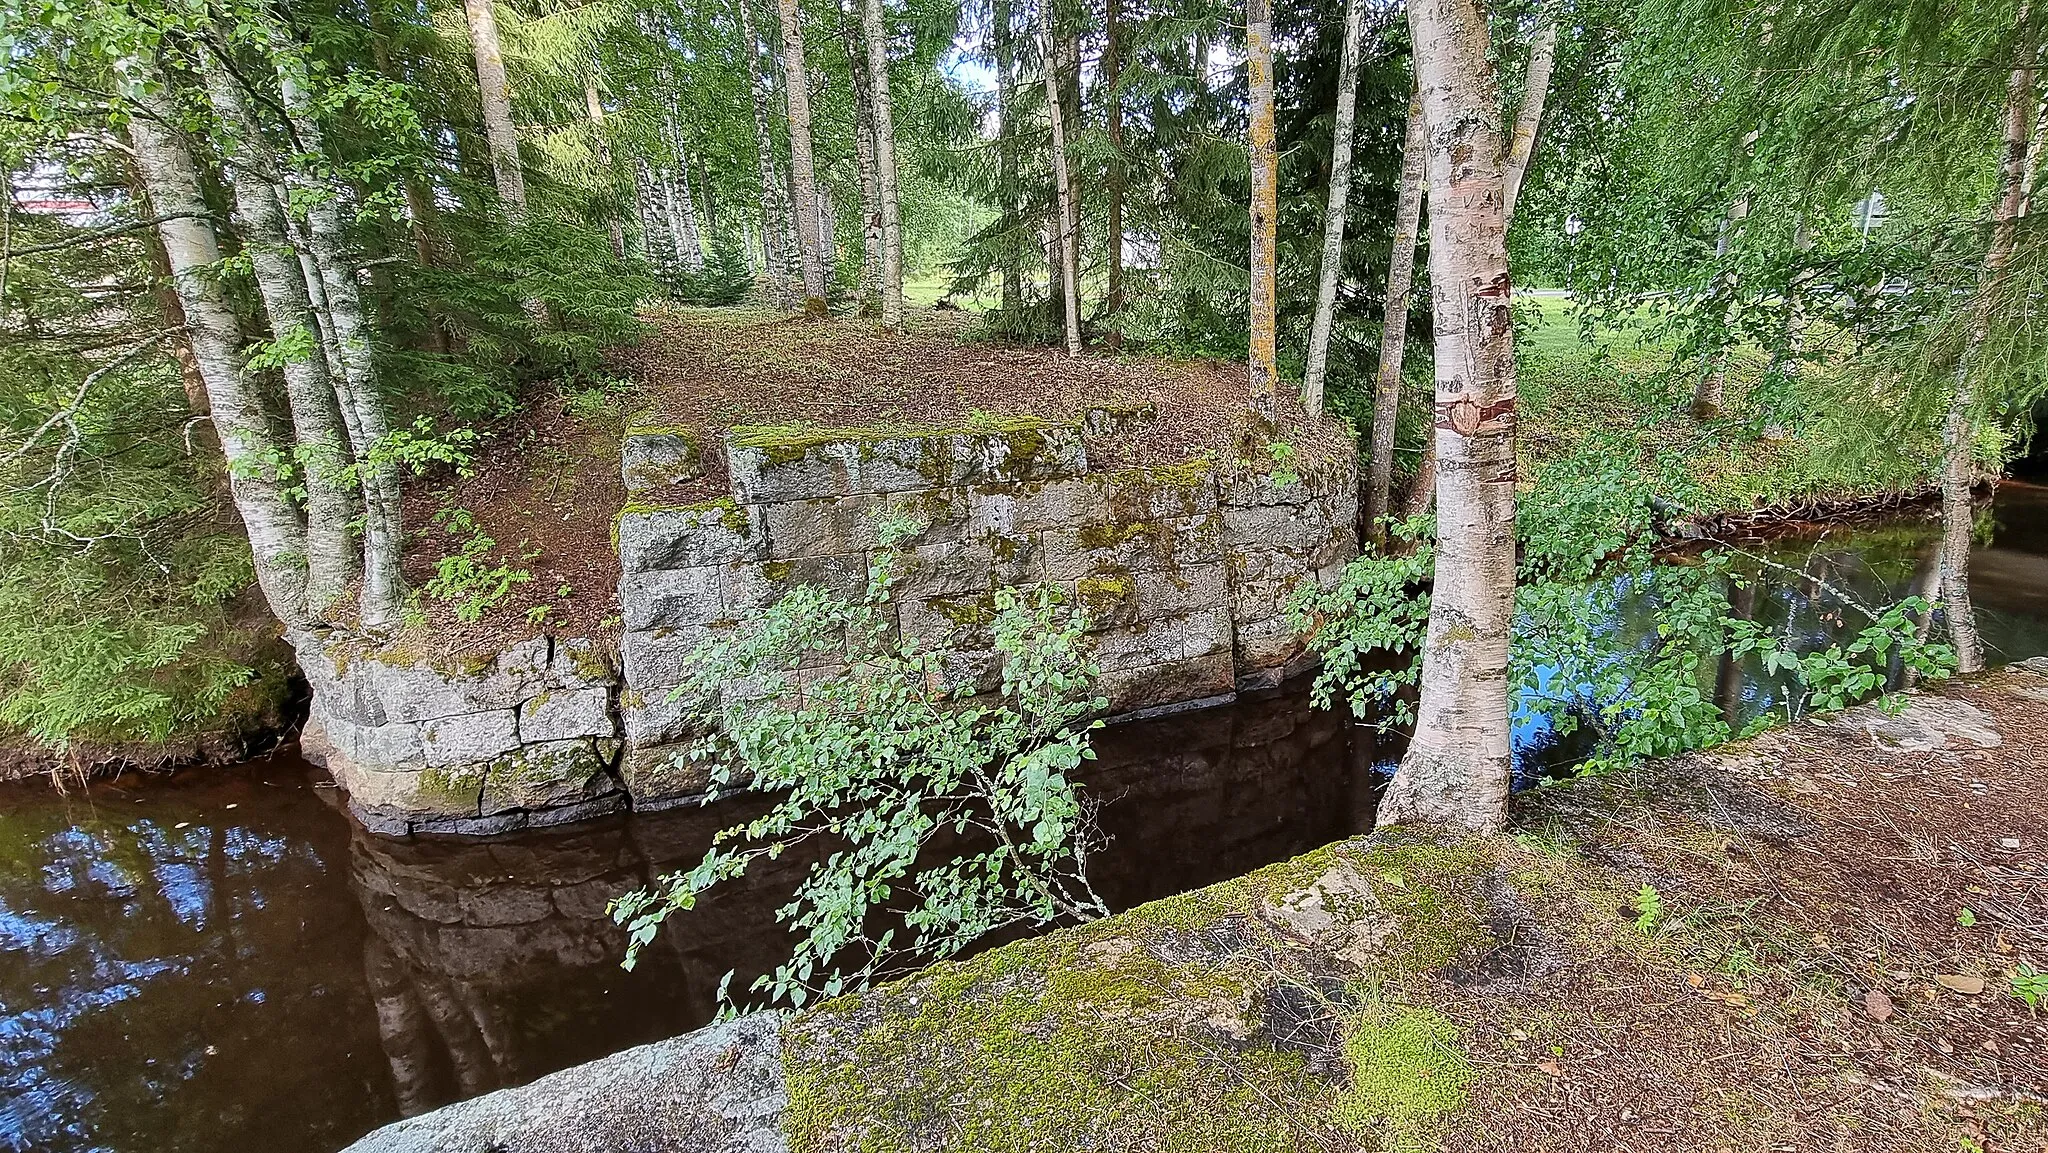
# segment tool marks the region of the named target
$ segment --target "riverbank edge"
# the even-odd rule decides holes
[[[229,764],[285,746],[296,739],[306,720],[307,685],[303,670],[294,668],[262,707],[219,714],[161,741],[87,742],[62,750],[0,736],[0,784],[43,777],[60,787],[90,779],[105,779],[133,771],[158,773]],[[1756,509],[1677,517],[1660,528],[1661,535],[1673,548],[1710,547],[1717,540],[1735,536],[1766,537],[1803,527],[1849,524],[1902,509],[1927,506],[1938,500],[1938,489],[1928,486],[1916,490],[1808,499]],[[280,636],[275,645],[279,655],[289,658],[289,649]],[[1985,483],[1994,486],[2008,478],[1993,478]]]
[[[1904,693],[1697,754],[1519,796],[1509,832],[1487,839],[1399,829],[1342,841],[1242,877],[950,964],[789,1016],[761,1014],[610,1057],[378,1129],[346,1153],[543,1153],[645,1147],[695,1151],[1078,1147],[1083,1138],[1177,1137],[1188,1147],[1278,1150],[1377,1140],[1395,1148],[1475,1132],[1557,1092],[1567,1076],[1601,1080],[1557,1017],[1590,965],[1656,984],[1623,990],[1637,1007],[1654,998],[1671,1034],[1646,1050],[1745,1098],[1740,1115],[1702,1114],[1713,1135],[1792,1123],[1772,1113],[1766,1086],[1720,1084],[1740,1071],[1687,1066],[1693,1044],[1723,1048],[1741,1031],[1786,1031],[1811,1014],[1828,1033],[1887,1027],[1924,1070],[1886,1080],[1886,1061],[1866,1054],[1820,1071],[1822,1085],[1864,1095],[1945,1134],[2040,1126],[2043,1085],[2010,1084],[2026,1068],[1952,1046],[1920,1051],[1913,1029],[1956,1030],[1940,1013],[1976,1013],[1978,1026],[2031,1019],[2001,998],[1998,973],[2042,945],[2019,927],[1974,934],[1972,955],[1915,956],[1895,943],[1884,972],[1794,981],[1781,1007],[1766,958],[1728,974],[1711,967],[1709,935],[1688,905],[1728,894],[1698,881],[1758,870],[1783,895],[1841,815],[1882,795],[1881,779],[1970,764],[1977,796],[2031,784],[1986,770],[1994,753],[2021,758],[2048,733],[2048,658]],[[1792,944],[1793,967],[1852,954],[1859,941]],[[2019,851],[2020,839],[1977,828],[1995,851]],[[1883,901],[1936,903],[1927,889],[1899,889]],[[1844,791],[1834,776],[1844,755],[1860,767]],[[1998,893],[1969,900],[1996,909]]]

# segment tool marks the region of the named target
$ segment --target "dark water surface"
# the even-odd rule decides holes
[[[318,773],[288,753],[235,767],[102,782],[66,798],[39,784],[0,787],[0,1150],[145,1153],[330,1153],[386,1121],[697,1026],[710,1018],[720,977],[736,969],[735,989],[775,961],[784,944],[771,915],[803,866],[789,859],[671,921],[633,974],[617,967],[624,941],[603,913],[608,899],[698,858],[713,832],[743,815],[733,802],[484,840],[386,840],[358,829]],[[1226,706],[1110,727],[1099,735],[1100,766],[1088,779],[1114,841],[1093,870],[1103,897],[1120,907],[1226,878],[1336,839],[1369,819],[1372,775],[1351,770],[1374,757],[1343,720],[1310,710],[1300,682]],[[1988,515],[1973,582],[1986,644],[2001,662],[2048,652],[2048,490],[2007,486]],[[1935,543],[1936,523],[1920,515],[1777,540],[1765,550],[1777,561],[1876,601],[1910,591]],[[1792,638],[1820,644],[1836,626],[1809,580],[1777,573],[1758,590],[1754,612]],[[1774,685],[1737,668],[1726,691],[1745,714],[1774,707]],[[1622,641],[1655,624],[1653,606],[1620,612],[1611,629]],[[1517,741],[1529,757],[1545,754],[1545,733],[1525,722]]]

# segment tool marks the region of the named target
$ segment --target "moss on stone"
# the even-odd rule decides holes
[[[1459,1031],[1448,1018],[1433,1009],[1375,1002],[1368,1002],[1351,1022],[1343,1047],[1350,1081],[1337,1103],[1337,1115],[1361,1138],[1379,1137],[1380,1148],[1389,1152],[1423,1149],[1429,1123],[1465,1107],[1473,1069],[1458,1046]]]
[[[1076,591],[1079,602],[1094,616],[1119,607],[1135,593],[1135,582],[1129,570],[1118,566],[1105,566],[1077,581]]]
[[[1092,522],[1081,527],[1078,531],[1078,541],[1085,549],[1098,550],[1112,548],[1140,539],[1156,543],[1163,537],[1162,527],[1141,521],[1131,522]]]

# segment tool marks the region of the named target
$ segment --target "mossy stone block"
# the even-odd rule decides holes
[[[621,445],[621,477],[629,492],[636,493],[699,479],[704,472],[703,451],[695,436],[683,429],[631,429],[624,435]]]

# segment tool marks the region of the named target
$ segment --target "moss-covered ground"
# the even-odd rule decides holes
[[[810,1010],[785,1028],[786,1130],[795,1150],[1366,1150],[2037,1151],[2048,1147],[2048,1018],[2018,995],[2032,970],[2048,968],[2048,758],[2048,677],[2017,670],[1934,690],[1899,717],[1873,705],[1688,760],[1521,797],[1510,833],[1485,839],[1395,831],[1343,842],[1225,883],[985,954]]]

